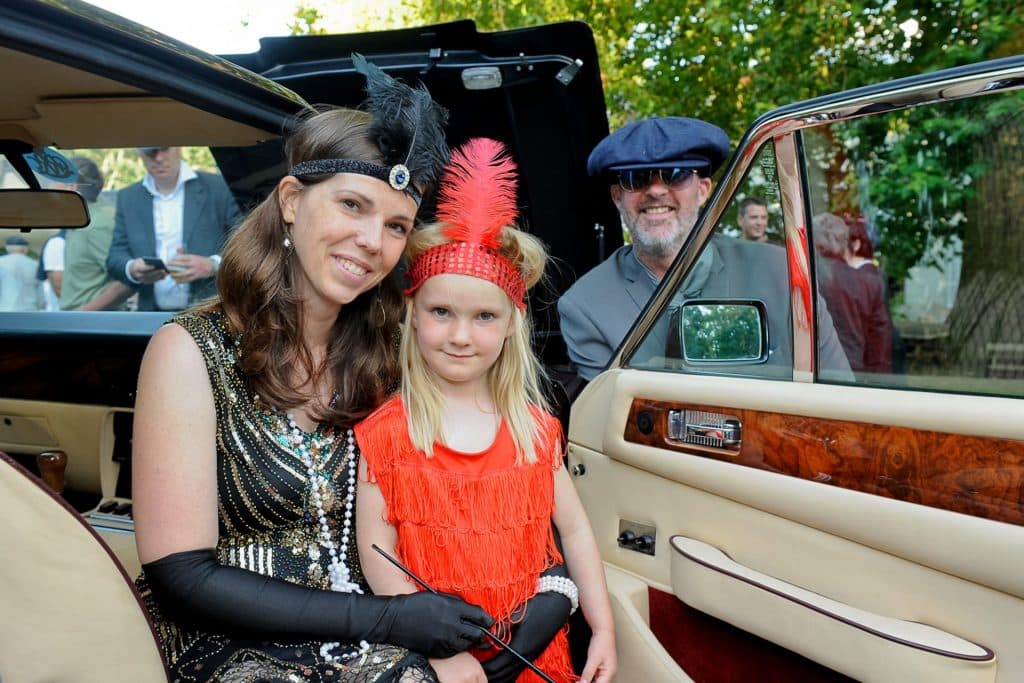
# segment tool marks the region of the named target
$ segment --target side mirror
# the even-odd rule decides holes
[[[75,192],[67,190],[5,189],[0,191],[0,228],[9,228],[27,230],[49,228],[66,228],[71,229],[82,228],[90,224],[89,212],[84,198]]]
[[[768,334],[765,304],[758,300],[693,300],[683,304],[678,320],[678,334],[682,344],[682,354],[685,362],[695,364],[748,364],[765,362],[768,357]]]

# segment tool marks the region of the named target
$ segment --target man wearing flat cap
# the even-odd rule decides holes
[[[682,117],[660,117],[629,123],[602,140],[591,153],[587,165],[589,175],[607,177],[612,198],[633,243],[622,246],[602,263],[579,279],[558,301],[562,333],[576,371],[583,379],[590,380],[602,370],[664,276],[696,222],[700,208],[711,192],[711,176],[729,155],[729,139],[721,128],[700,120]]]
[[[577,374],[588,382],[603,370],[673,262],[696,223],[702,205],[711,194],[711,176],[729,155],[729,141],[723,129],[703,121],[685,117],[660,117],[630,123],[602,140],[588,158],[588,173],[608,180],[612,199],[633,242],[619,248],[609,258],[579,279],[558,301],[561,331]],[[793,351],[786,254],[782,247],[717,235],[710,240],[687,275],[676,297],[678,305],[685,300],[727,298],[761,299],[767,302],[770,357],[763,370],[768,375],[791,373]],[[850,370],[826,312],[822,312],[821,360],[844,376]],[[658,327],[650,334],[663,338],[643,345],[647,352],[675,354],[667,327]]]

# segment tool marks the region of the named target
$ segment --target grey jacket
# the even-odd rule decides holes
[[[657,287],[654,277],[636,258],[631,245],[623,245],[606,260],[579,279],[558,301],[561,331],[571,359],[581,377],[590,380],[603,370]],[[778,377],[783,369],[792,367],[792,335],[788,271],[785,250],[777,245],[750,242],[724,236],[714,236],[707,248],[712,250],[707,279],[700,283],[684,283],[683,299],[740,298],[759,299],[765,302],[768,314],[769,357],[764,374]],[[849,373],[849,365],[823,303],[819,299],[821,366]],[[667,342],[668,316],[663,314],[650,333]],[[659,340],[647,339],[638,352],[659,347]],[[660,344],[660,352],[664,354],[665,344]]]

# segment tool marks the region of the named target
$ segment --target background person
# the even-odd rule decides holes
[[[66,229],[61,229],[45,241],[40,253],[37,271],[37,278],[41,283],[44,301],[44,310],[51,311],[59,310],[59,299],[61,292],[65,265]],[[61,188],[74,188],[73,184],[60,183]]]
[[[0,311],[38,311],[44,306],[41,283],[37,278],[38,261],[28,256],[28,240],[20,235],[11,235],[5,241],[6,253],[0,257]]]
[[[138,150],[147,172],[142,180],[118,191],[114,233],[107,261],[110,276],[139,291],[138,310],[179,310],[217,293],[215,279],[221,258],[220,253],[228,234],[240,219],[238,206],[221,176],[194,170],[181,159],[180,149],[176,147],[146,147]],[[167,271],[145,263],[144,257],[160,258],[168,268],[175,268],[174,277]]]
[[[737,219],[744,240],[764,243],[769,241],[767,231],[769,216],[767,202],[760,197],[748,196],[741,201],[738,208]]]
[[[812,223],[814,247],[822,258],[817,267],[819,288],[826,303],[841,344],[852,370],[882,373],[891,373],[893,344],[892,327],[885,300],[883,284],[876,272],[851,267],[847,261],[851,256],[849,229],[845,221],[832,213],[823,213],[814,216]]]
[[[867,278],[876,277],[881,282],[883,300],[885,301],[888,317],[891,324],[892,318],[891,305],[892,297],[889,276],[879,264],[874,252],[874,247],[866,226],[865,216],[854,217],[845,213],[843,219],[849,228],[849,254],[846,259],[848,265],[863,272]],[[891,372],[895,374],[903,374],[905,370],[906,347],[896,326],[890,324],[892,340]]]
[[[416,231],[409,243],[410,270],[401,358],[402,391],[354,429],[366,458],[356,507],[364,572],[376,593],[401,594],[419,590],[395,566],[373,554],[372,543],[397,556],[433,587],[454,592],[483,607],[499,621],[498,634],[508,639],[514,614],[535,594],[559,589],[580,602],[593,634],[581,680],[610,683],[616,668],[614,628],[601,559],[583,507],[562,464],[564,445],[559,421],[549,413],[539,386],[541,366],[531,351],[525,292],[542,278],[547,255],[540,241],[514,228],[517,219],[515,166],[501,142],[477,137],[456,150],[442,182],[438,203],[439,222]],[[565,631],[556,631],[529,654],[541,670],[560,683],[575,681]],[[488,661],[497,653],[489,648],[431,662],[444,681],[492,681],[476,659]],[[567,578],[542,577],[542,572],[562,560],[552,532],[551,519],[561,535],[566,561],[580,590]],[[527,671],[520,680],[538,680]]]
[[[220,300],[177,316],[154,334],[141,365],[133,441],[133,487],[137,545],[144,572],[140,585],[160,636],[173,678],[192,681],[435,681],[424,655],[447,656],[471,646],[481,637],[473,625],[491,626],[485,611],[450,596],[428,594],[387,597],[370,596],[359,566],[353,511],[359,454],[350,427],[374,408],[397,377],[395,341],[401,298],[391,273],[403,251],[423,192],[432,186],[447,154],[441,127],[443,115],[424,88],[414,91],[374,69],[368,85],[372,113],[332,109],[299,122],[285,143],[289,173],[229,238],[219,279]]]
[[[110,278],[106,266],[106,261],[114,231],[114,214],[107,207],[101,208],[97,202],[103,187],[104,180],[99,168],[93,161],[84,157],[72,157],[72,161],[79,171],[75,189],[86,200],[90,216],[90,223],[87,228],[68,231],[65,238],[64,257],[64,275],[60,301],[61,310],[109,310],[123,308],[124,301],[133,293],[132,288],[122,282]]]

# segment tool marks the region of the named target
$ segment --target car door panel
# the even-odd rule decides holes
[[[578,398],[571,415],[569,462],[606,562],[733,624],[861,680],[884,680],[894,670],[863,668],[895,658],[907,661],[907,648],[875,636],[875,652],[865,651],[863,629],[847,627],[827,634],[807,607],[795,610],[805,621],[793,622],[794,601],[766,595],[756,609],[735,578],[715,590],[685,591],[678,577],[684,558],[672,549],[671,536],[678,535],[710,545],[749,570],[880,618],[920,623],[995,652],[995,657],[977,661],[946,656],[953,676],[968,671],[990,681],[997,666],[1000,681],[1024,674],[1024,659],[1016,654],[1017,624],[1024,623],[1024,583],[1018,573],[1005,570],[1024,561],[1024,527],[817,481],[818,469],[804,465],[787,474],[764,467],[763,452],[771,450],[777,462],[799,462],[801,442],[820,442],[822,425],[862,425],[869,416],[887,415],[888,427],[923,436],[917,443],[944,443],[934,433],[973,435],[993,453],[1006,453],[1008,477],[1019,471],[1022,434],[1013,400],[990,398],[966,415],[955,396],[614,369],[598,377]],[[730,461],[666,445],[650,434],[641,439],[630,416],[638,399],[681,408],[705,407],[744,416],[741,455]],[[621,519],[648,525],[657,529],[654,557],[618,546]],[[965,465],[948,452],[932,467],[947,467],[944,475],[923,478],[955,492],[955,474]],[[768,435],[773,424],[785,425],[784,442],[758,437],[758,424]],[[998,488],[1007,508],[1012,508],[1013,479]],[[666,427],[655,417],[652,432]]]
[[[84,405],[45,401],[34,401],[0,398],[0,449],[10,454],[34,455],[51,450],[61,450],[69,456],[64,478],[69,489],[109,496],[115,495],[119,464],[112,459],[114,439],[113,425],[115,412],[124,412],[107,406]],[[24,425],[32,425],[32,429],[25,429]]]
[[[62,498],[85,518],[110,548],[130,577],[138,576],[140,568],[134,537],[134,524],[127,507],[130,501],[130,458],[134,395],[141,358],[150,335],[167,315],[131,313],[60,313],[45,314],[5,314],[5,327],[0,336],[0,372],[6,379],[0,390],[0,449],[31,471],[38,472],[35,456],[47,451],[62,451],[67,457]],[[106,508],[121,505],[119,512]]]
[[[675,595],[701,610],[727,620],[753,633],[768,634],[788,648],[855,676],[857,680],[885,680],[968,681],[987,682],[995,680],[996,658],[991,650],[936,628],[909,620],[892,618],[845,604],[741,565],[713,546],[687,537],[673,535],[671,539],[673,588]]]
[[[690,683],[694,680],[684,672],[652,631],[649,585],[643,578],[606,563],[606,577],[616,630],[617,647],[619,671],[633,679],[671,683]]]
[[[689,606],[670,593],[650,588],[648,594],[650,628],[654,636],[663,644],[677,662],[684,662],[687,674],[697,681],[757,681],[761,683],[788,683],[795,680],[804,683],[851,683],[852,679],[802,656]]]
[[[48,451],[61,451],[67,455],[67,465],[64,472],[65,490],[64,499],[79,511],[111,549],[128,575],[135,578],[141,572],[135,544],[133,520],[126,514],[100,513],[97,508],[104,502],[129,503],[130,499],[124,496],[127,479],[120,473],[124,463],[114,457],[115,452],[129,448],[130,436],[117,436],[126,426],[130,428],[133,411],[109,406],[0,398],[0,449],[29,470],[36,471],[35,456]],[[121,439],[128,439],[124,444],[118,445]],[[118,494],[119,481],[123,492]]]
[[[1018,525],[1024,522],[1024,511],[1017,504],[1016,493],[1024,483],[1024,441],[870,423],[712,406],[636,399],[632,403],[624,437],[626,441],[684,452],[846,488]],[[673,414],[726,416],[742,426],[742,452],[733,453],[728,448],[697,445],[675,439],[664,430]],[[879,401],[912,402],[919,407],[921,395],[895,395],[891,392],[877,392],[877,397],[856,398],[860,392],[839,390],[834,393],[853,393],[851,400],[877,406]],[[654,424],[654,430],[645,434],[641,425]],[[997,404],[1014,403],[1003,399],[991,399]]]

